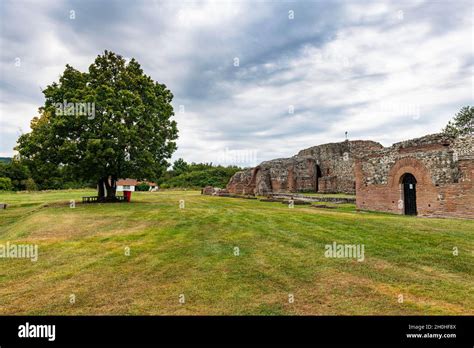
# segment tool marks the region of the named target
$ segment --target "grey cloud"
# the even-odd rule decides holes
[[[326,141],[341,141],[346,130],[354,137],[392,142],[401,140],[407,135],[419,136],[439,129],[440,124],[450,119],[461,105],[469,103],[469,93],[460,94],[457,88],[473,88],[466,78],[473,66],[472,52],[465,49],[469,42],[445,42],[443,34],[464,33],[471,7],[468,1],[446,2],[387,2],[387,10],[371,12],[364,7],[385,3],[380,1],[290,2],[269,2],[255,3],[248,1],[223,3],[156,1],[78,1],[35,3],[20,1],[1,1],[0,14],[2,21],[0,64],[0,101],[2,125],[24,125],[32,117],[27,105],[31,103],[31,113],[43,102],[38,83],[52,83],[68,63],[83,71],[103,49],[113,50],[126,57],[136,57],[148,75],[169,87],[175,96],[173,101],[180,131],[179,148],[175,156],[191,161],[207,161],[215,151],[257,149],[260,160],[292,155],[300,149]],[[430,117],[423,115],[410,123],[404,113],[376,116],[379,98],[402,105],[413,102],[409,95],[422,94],[429,88],[434,88],[434,94],[418,102],[431,102],[427,109]],[[431,82],[430,64],[438,63],[442,73],[446,58],[427,55],[425,60],[416,57],[428,53],[417,51],[418,47],[429,40],[442,52],[449,51],[449,57],[457,60],[450,75]],[[15,138],[1,129],[0,153],[11,153]],[[401,51],[399,55],[384,50],[397,48],[383,43],[393,37],[413,56]],[[404,73],[411,70],[420,72],[418,84],[406,83]],[[367,38],[356,35],[345,40],[343,33],[367,28]],[[430,29],[425,33],[409,33],[418,24],[426,24]],[[20,71],[13,69],[13,61],[19,55],[25,63]],[[327,55],[320,62],[313,56],[317,51]],[[394,68],[379,63],[389,59],[393,60]],[[367,110],[367,119],[360,121],[357,115]],[[398,10],[403,10],[403,21],[394,17]],[[240,58],[240,67],[233,67],[234,56]],[[287,111],[290,104],[295,106],[295,114],[289,115]],[[288,19],[288,10],[294,11],[295,19]],[[180,105],[184,105],[186,113],[178,115]],[[75,11],[76,19],[69,19],[70,10]],[[351,59],[347,67],[343,61],[347,56]],[[409,30],[396,32],[401,27]]]

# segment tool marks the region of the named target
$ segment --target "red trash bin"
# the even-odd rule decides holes
[[[124,196],[126,201],[129,202],[130,202],[131,198],[131,191],[124,191]]]

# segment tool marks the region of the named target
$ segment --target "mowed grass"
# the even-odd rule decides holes
[[[283,204],[242,199],[202,196],[197,191],[169,191],[154,193],[132,193],[132,203],[76,205],[74,209],[69,208],[69,200],[80,202],[82,196],[96,194],[92,191],[71,190],[39,193],[1,193],[0,200],[12,205],[0,212],[0,243],[33,243],[39,246],[39,257],[37,263],[26,259],[0,258],[0,314],[65,315],[75,314],[226,315],[405,315],[474,314],[474,221],[455,219],[429,219],[377,213],[356,212],[353,205],[344,204],[335,209],[295,206],[292,210]],[[347,258],[325,258],[325,244],[364,244],[366,257],[363,262]],[[184,209],[178,208],[181,198],[185,203]],[[458,256],[453,255],[453,247],[458,249]],[[75,296],[75,303],[70,303],[71,294]],[[130,247],[130,256],[126,255],[125,249]],[[292,304],[289,300],[290,293],[295,300]]]

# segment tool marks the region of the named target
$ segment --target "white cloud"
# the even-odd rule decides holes
[[[189,161],[216,161],[217,155],[257,150],[259,160],[293,155],[303,148],[326,142],[343,140],[345,130],[352,137],[377,140],[386,144],[437,131],[464,105],[472,102],[472,71],[473,67],[471,6],[467,0],[453,3],[415,1],[403,2],[345,1],[341,3],[310,2],[304,3],[260,3],[225,1],[195,2],[139,2],[128,4],[104,1],[98,4],[75,3],[76,19],[71,21],[68,16],[71,5],[59,2],[41,4],[9,2],[2,6],[1,18],[5,23],[2,33],[0,108],[2,142],[0,153],[11,153],[12,135],[18,127],[26,127],[43,100],[39,89],[56,80],[67,62],[83,71],[102,50],[111,49],[127,57],[135,57],[142,65],[146,73],[169,87],[175,95],[174,103],[180,136],[175,157],[182,157]],[[15,57],[22,57],[21,69],[14,67]],[[295,11],[295,18],[289,22],[287,15],[290,8]],[[240,67],[233,67],[234,56],[240,58]],[[178,113],[179,105],[185,105],[185,114]]]

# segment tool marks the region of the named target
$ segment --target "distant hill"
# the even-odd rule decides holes
[[[0,157],[0,162],[5,163],[10,163],[12,159],[11,157]]]

